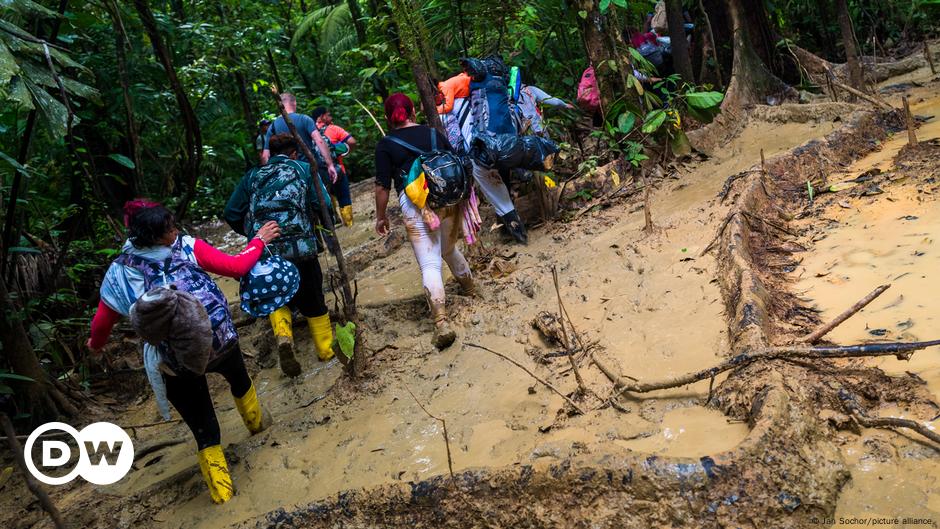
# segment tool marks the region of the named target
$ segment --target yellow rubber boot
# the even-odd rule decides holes
[[[331,359],[334,355],[332,348],[333,336],[332,327],[328,313],[323,315],[307,319],[311,334],[315,344],[318,356],[321,361],[326,361]]]
[[[347,206],[342,206],[340,209],[340,215],[345,226],[350,227],[353,225],[353,219],[352,204]]]
[[[232,498],[234,491],[232,482],[221,445],[213,445],[197,452],[200,469],[208,487],[211,499],[214,503],[219,504],[224,503]]]
[[[264,407],[262,407],[258,398],[255,386],[252,384],[246,393],[241,397],[234,397],[235,404],[243,420],[244,424],[251,434],[256,434],[266,429],[271,423],[271,419],[270,415]]]
[[[292,333],[292,317],[291,310],[287,307],[281,307],[276,310],[269,316],[276,340],[280,366],[285,375],[292,377],[298,376],[301,372],[301,366],[295,357]]]

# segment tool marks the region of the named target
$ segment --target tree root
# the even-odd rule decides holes
[[[592,360],[615,385],[617,395],[627,392],[642,393],[682,386],[714,377],[720,373],[750,364],[756,361],[799,358],[810,358],[817,359],[883,356],[893,355],[900,359],[909,359],[913,352],[922,349],[940,344],[940,340],[922,342],[865,344],[846,346],[826,346],[822,347],[792,346],[768,347],[753,352],[743,353],[728,359],[713,367],[667,379],[655,381],[637,381],[629,382],[618,376],[608,367],[601,364],[594,354]]]
[[[480,345],[468,342],[464,342],[464,345],[475,348],[484,350],[500,357],[510,362],[524,371],[537,381],[548,388],[555,393],[560,396],[579,414],[584,415],[585,411],[580,407],[570,398],[548,382],[534,374],[534,373],[520,363],[501,353]]]
[[[926,427],[922,424],[912,420],[894,417],[870,417],[862,411],[854,397],[844,390],[840,390],[839,397],[855,421],[860,425],[865,427],[893,429],[900,428],[905,428],[915,432],[935,443],[940,444],[940,435]]]

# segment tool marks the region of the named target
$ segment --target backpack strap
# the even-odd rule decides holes
[[[470,114],[471,106],[470,101],[466,100],[470,98],[466,98],[463,106],[461,110],[461,115],[459,121],[459,127],[462,132],[463,127]]]
[[[430,128],[431,140],[431,151],[437,151],[437,132],[434,128]]]
[[[427,153],[424,150],[420,149],[405,141],[390,134],[386,136],[389,140],[414,153],[420,156]]]

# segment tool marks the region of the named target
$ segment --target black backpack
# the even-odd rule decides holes
[[[385,136],[391,141],[416,154],[417,158],[409,167],[400,169],[405,173],[403,179],[406,188],[410,181],[409,174],[423,172],[428,191],[427,206],[433,209],[454,206],[469,198],[472,185],[472,162],[468,156],[456,154],[452,152],[437,149],[437,131],[431,128],[431,151],[424,151],[392,135]]]

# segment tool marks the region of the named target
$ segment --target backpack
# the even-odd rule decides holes
[[[281,236],[267,245],[271,252],[292,261],[300,261],[316,257],[322,247],[319,240],[317,227],[319,218],[309,198],[313,192],[309,186],[314,177],[304,178],[309,175],[309,168],[294,160],[287,159],[274,161],[266,165],[252,169],[248,179],[249,209],[245,219],[245,233],[250,235],[256,233],[264,223],[273,220],[277,222],[281,231]],[[317,176],[317,179],[328,205],[330,201],[329,195]]]
[[[404,190],[409,198],[420,209],[427,207],[434,209],[454,206],[469,198],[472,184],[472,166],[469,157],[437,149],[437,134],[435,129],[430,129],[431,137],[431,150],[426,152],[394,136],[386,136],[389,140],[416,154],[417,157],[404,175]]]
[[[238,338],[225,296],[210,276],[193,261],[185,256],[183,252],[192,252],[192,247],[183,247],[182,236],[172,245],[170,256],[162,261],[152,260],[142,256],[128,252],[123,253],[115,259],[116,263],[138,270],[143,276],[145,293],[162,286],[191,294],[206,311],[212,331],[211,348],[206,364],[210,365],[228,351]],[[162,360],[175,372],[189,371],[177,357],[177,352],[170,349],[170,344],[166,340],[156,345]]]
[[[588,67],[583,73],[578,86],[577,101],[582,109],[591,112],[596,112],[600,107],[600,102],[599,89],[595,74],[593,67]]]
[[[334,164],[338,165],[341,157],[349,153],[349,146],[344,142],[339,142],[333,143],[326,134],[326,130],[329,125],[317,128],[325,144],[329,146],[330,151]],[[317,153],[318,163],[322,156],[317,148]]]

